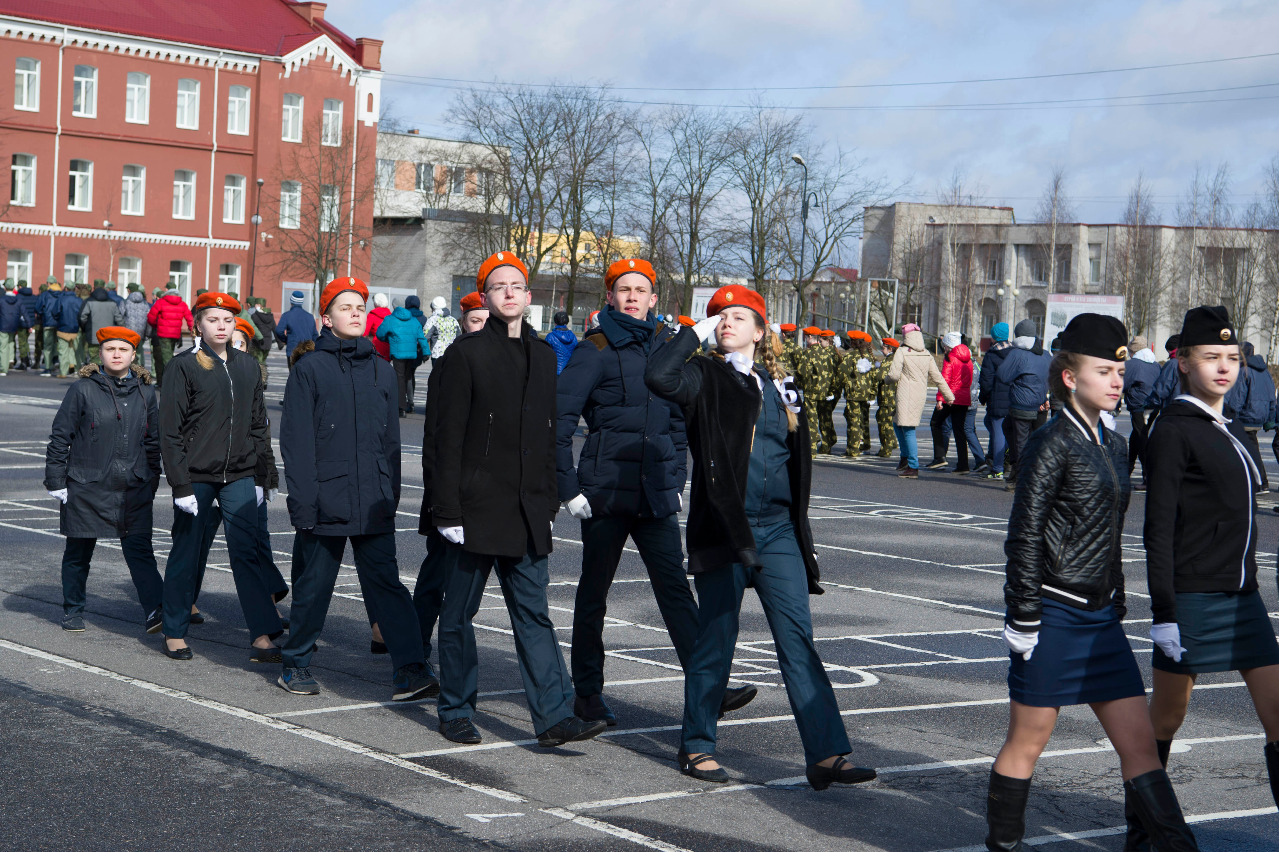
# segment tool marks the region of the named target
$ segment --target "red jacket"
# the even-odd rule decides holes
[[[177,293],[168,293],[157,299],[148,312],[147,321],[155,329],[159,337],[169,339],[180,339],[182,335],[182,328],[184,321],[187,328],[193,331],[193,317],[189,307]]]
[[[954,404],[958,406],[971,406],[972,402],[970,390],[973,382],[974,370],[970,351],[966,345],[959,344],[947,353],[942,368],[942,375],[955,397]],[[937,397],[938,402],[944,401],[940,392]]]
[[[393,312],[390,307],[376,307],[367,316],[365,337],[369,337],[378,355],[388,362],[391,360],[389,341],[376,338],[376,332],[382,321]]]

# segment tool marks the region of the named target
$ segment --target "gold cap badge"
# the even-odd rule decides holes
[[[1123,360],[1128,359],[1129,351],[1127,346],[1120,346],[1115,353],[1117,360]]]
[[[1225,341],[1229,341],[1231,337],[1231,330],[1227,328],[1221,329],[1220,336],[1221,340]]]
[[[629,268],[635,268],[635,263],[632,259],[628,264]]]
[[[215,305],[220,306],[223,304],[223,298],[220,296],[215,299]]]
[[[496,254],[496,258],[500,261],[504,261],[504,253],[500,252]]]
[[[733,302],[734,295],[731,290],[726,292],[724,297],[726,301]]]

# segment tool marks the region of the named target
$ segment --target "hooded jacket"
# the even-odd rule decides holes
[[[55,322],[57,333],[78,333],[80,329],[80,311],[84,301],[70,289],[63,289],[58,295],[52,307],[52,312]]]
[[[424,322],[424,330],[431,346],[431,358],[436,359],[441,358],[449,346],[461,333],[461,327],[459,321],[442,310],[437,310]]]
[[[61,290],[56,291],[49,289],[39,294],[35,301],[35,311],[31,316],[34,322],[53,330],[56,326],[56,304]]]
[[[894,416],[894,424],[903,427],[917,427],[922,417],[929,383],[938,385],[940,396],[950,402],[954,402],[954,395],[938,367],[931,353],[926,350],[922,332],[913,330],[906,333],[902,344],[895,352],[888,369],[887,379],[897,384],[897,404]]]
[[[1169,404],[1180,392],[1180,381],[1175,353],[1163,364],[1147,402],[1147,410],[1159,410]]]
[[[314,343],[314,348],[297,359],[289,375],[284,395],[280,439],[288,491],[287,504],[293,526],[320,535],[346,536],[394,533],[401,486],[400,432],[396,378],[389,364],[378,358],[369,339],[340,340],[327,328]]]
[[[1000,365],[996,381],[1007,385],[1009,389],[1009,415],[1035,415],[1048,398],[1048,377],[1051,355],[1043,350],[1041,340],[1035,339],[1030,346],[1024,345],[1029,338],[1017,338],[1013,346]]]
[[[415,295],[411,295],[405,299],[404,306],[409,313],[420,325],[424,326],[428,317],[420,310],[420,299]]]
[[[942,368],[943,379],[953,394],[953,403],[958,406],[972,406],[971,390],[974,376],[974,368],[970,350],[965,344],[961,343],[948,350]],[[937,395],[937,402],[943,402],[943,397],[940,391]]]
[[[390,315],[382,320],[376,331],[376,339],[387,344],[391,358],[397,360],[412,360],[430,358],[430,349],[421,323],[404,307],[397,307]]]
[[[1251,343],[1244,343],[1245,365],[1248,377],[1246,397],[1237,414],[1238,418],[1245,428],[1259,428],[1275,420],[1276,389],[1265,360],[1256,354]]]
[[[181,340],[183,326],[192,331],[194,327],[193,317],[189,307],[177,292],[169,292],[157,299],[152,305],[148,313],[147,321],[155,330],[156,336],[166,339]]]
[[[92,291],[91,295],[82,305],[79,317],[81,328],[90,335],[90,340],[96,343],[96,332],[102,328],[112,326],[116,321],[116,304],[110,297],[104,288],[99,287]]]
[[[22,303],[33,326],[43,324],[42,319],[37,309],[40,295],[34,292],[31,287],[27,286],[18,288],[18,295]]]
[[[383,321],[392,314],[392,309],[388,307],[375,307],[368,314],[366,320],[365,336],[370,338],[376,352],[383,360],[389,361],[391,357],[388,341],[376,337],[376,332]],[[283,323],[283,317],[280,322]]]
[[[0,333],[11,334],[22,328],[29,328],[33,323],[31,318],[28,314],[20,296],[5,291],[0,297]],[[0,365],[0,369],[7,369],[8,364]]]
[[[270,351],[272,345],[282,342],[276,333],[276,319],[268,307],[260,307],[251,314],[250,319],[259,332],[260,337],[255,337],[255,344],[262,351]]]
[[[555,351],[557,362],[557,374],[562,374],[569,362],[578,343],[576,335],[566,326],[556,326],[547,336],[547,341]]]
[[[998,369],[1009,353],[1012,345],[1006,341],[1000,341],[993,344],[986,352],[978,378],[979,402],[986,405],[988,414],[994,418],[1002,418],[1007,416],[1009,405],[1009,386],[997,381]]]
[[[147,319],[150,307],[141,293],[134,291],[129,294],[128,298],[115,309],[114,324],[128,328],[144,338],[146,337]]]
[[[1154,360],[1153,353],[1148,349],[1142,349],[1127,361],[1124,378],[1124,401],[1130,412],[1145,411],[1160,372],[1160,367]]]

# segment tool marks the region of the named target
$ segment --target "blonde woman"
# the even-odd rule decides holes
[[[946,382],[931,353],[927,351],[919,325],[911,323],[903,326],[903,344],[895,352],[887,374],[888,381],[897,383],[897,394],[894,430],[901,449],[901,462],[898,469],[899,475],[905,478],[918,478],[919,463],[916,430],[922,416],[930,383],[935,384],[945,401],[944,405],[954,404],[954,394]]]

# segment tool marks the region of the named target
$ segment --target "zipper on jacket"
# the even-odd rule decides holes
[[[1251,542],[1253,527],[1254,505],[1255,498],[1254,487],[1249,460],[1240,454],[1239,447],[1235,445],[1235,441],[1231,439],[1231,443],[1243,466],[1248,489],[1248,503],[1249,507],[1248,520],[1248,532],[1241,558],[1240,590],[1246,585],[1247,568],[1246,564],[1248,548]],[[1227,434],[1228,439],[1232,437]]]
[[[227,476],[229,469],[229,463],[231,454],[234,429],[234,404],[235,400],[234,391],[234,384],[229,372],[229,367],[226,360],[223,360],[222,364],[228,380],[231,396],[230,415],[230,425],[228,430],[227,451],[224,467],[223,484],[227,484]],[[229,359],[229,351],[226,358]]]
[[[1112,528],[1110,552],[1113,557],[1119,544],[1118,540],[1120,523],[1119,514],[1119,509],[1121,494],[1121,487],[1119,483],[1117,473],[1109,457],[1108,447],[1103,442],[1100,446],[1104,460],[1114,483],[1114,496],[1112,500]],[[1118,553],[1122,572],[1122,552]],[[1103,433],[1099,432],[1099,437]]]
[[[487,457],[490,451],[491,433],[494,417],[493,413],[491,411],[488,415],[488,424],[486,430],[486,438],[484,455]],[[598,456],[597,458],[597,465],[598,463]]]

